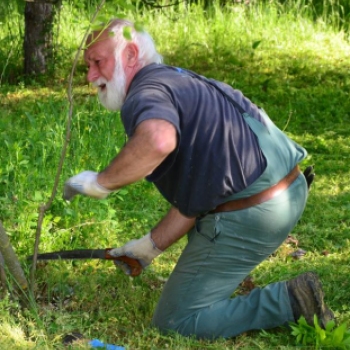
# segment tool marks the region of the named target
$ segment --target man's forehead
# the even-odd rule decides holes
[[[109,34],[110,31],[107,28],[106,30],[100,31],[94,31],[89,34],[87,38],[86,42],[88,45],[93,43],[104,42],[112,37]]]
[[[114,50],[115,50],[116,44],[110,35],[106,31],[104,32],[94,32],[90,33],[86,41],[86,42],[84,50],[84,58],[87,59],[93,55],[93,56],[97,53],[106,55],[113,54]]]

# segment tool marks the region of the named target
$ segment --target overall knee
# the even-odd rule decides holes
[[[179,328],[181,328],[181,325],[182,321],[177,317],[176,313],[170,313],[166,311],[168,310],[161,310],[157,309],[152,319],[151,325],[159,330],[161,333],[166,334],[174,332],[179,332]]]

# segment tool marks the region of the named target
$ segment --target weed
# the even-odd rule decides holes
[[[222,6],[216,2],[204,11],[200,5],[182,3],[173,9],[134,12],[120,9],[116,1],[112,0],[105,5],[104,15],[113,16],[120,12],[143,23],[153,36],[166,63],[195,70],[201,74],[221,80],[241,90],[256,103],[265,108],[278,126],[309,151],[308,163],[315,164],[316,175],[305,212],[292,234],[306,253],[301,259],[289,259],[288,255],[295,247],[287,242],[273,255],[252,272],[255,282],[259,286],[288,279],[306,270],[317,270],[322,280],[328,305],[336,312],[341,325],[330,327],[325,334],[328,340],[338,333],[343,346],[348,337],[347,328],[350,323],[348,267],[350,262],[349,179],[350,122],[349,33],[338,28],[336,18],[314,17],[311,2],[287,1],[282,5],[275,1],[251,1],[249,5],[233,1]],[[173,335],[165,336],[149,327],[154,309],[166,279],[171,272],[185,244],[185,238],[166,251],[138,279],[130,279],[108,262],[88,261],[59,261],[39,264],[37,272],[37,309],[24,312],[8,297],[0,301],[0,349],[63,349],[62,338],[66,333],[79,332],[89,339],[98,338],[106,343],[123,345],[131,349],[296,349],[296,336],[285,329],[250,332],[232,339],[200,340]],[[12,77],[21,69],[22,24],[20,20],[23,8],[13,2],[0,3],[0,76],[0,100],[2,114],[0,121],[0,218],[21,261],[26,265],[26,257],[32,254],[38,207],[48,196],[52,187],[63,142],[68,103],[66,97],[66,79],[71,67],[73,54],[84,32],[93,2],[85,2],[76,7],[74,1],[64,1],[55,45],[56,73],[44,86],[27,86]],[[103,201],[80,197],[68,204],[58,195],[44,220],[40,251],[82,248],[98,248],[118,246],[147,232],[167,212],[168,206],[151,184],[141,181],[113,194]],[[75,112],[73,120],[71,140],[60,186],[70,176],[84,170],[101,170],[124,145],[126,138],[118,113],[105,111],[97,101],[94,90],[85,82],[85,67],[81,61],[74,83]],[[305,327],[306,339],[312,335],[311,347],[321,346],[322,331]],[[296,324],[299,333],[304,331],[303,325]],[[303,332],[297,342],[303,342]]]
[[[316,315],[314,317],[314,327],[308,325],[304,317],[300,318],[297,323],[291,323],[292,335],[296,337],[296,342],[301,345],[306,346],[314,346],[317,350],[325,347],[335,349],[350,349],[350,330],[347,330],[346,324],[342,324],[336,327],[333,320],[327,323],[327,324],[324,330],[319,326],[319,322]]]

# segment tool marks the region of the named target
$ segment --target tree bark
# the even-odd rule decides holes
[[[4,259],[0,251],[0,288],[4,290],[6,290],[6,279],[5,264]]]
[[[25,8],[25,27],[24,50],[24,73],[26,77],[33,77],[44,74],[47,72],[50,61],[53,57],[53,24],[56,11],[60,6],[63,0],[39,0],[41,1],[36,0],[32,2],[27,1]]]
[[[0,252],[2,256],[4,263],[8,269],[10,273],[14,279],[15,283],[15,289],[19,291],[24,292],[28,289],[28,283],[23,270],[21,266],[17,256],[14,251],[7,235],[3,226],[0,221]]]

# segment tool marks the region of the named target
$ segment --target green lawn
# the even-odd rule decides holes
[[[299,243],[288,242],[253,272],[252,277],[257,287],[292,277],[304,271],[316,270],[323,281],[327,302],[334,311],[340,324],[350,325],[350,283],[348,278],[350,245],[350,187],[349,183],[350,119],[350,35],[332,24],[332,17],[314,19],[309,6],[265,4],[258,3],[250,6],[233,3],[225,8],[215,6],[203,12],[201,7],[180,5],[178,9],[127,12],[128,18],[140,20],[154,37],[165,63],[192,69],[201,74],[224,81],[241,90],[256,103],[263,107],[279,127],[308,150],[309,156],[303,165],[315,164],[316,176],[305,212],[298,225],[291,234]],[[0,349],[63,349],[62,336],[73,331],[82,333],[88,339],[96,338],[132,349],[296,349],[298,344],[289,330],[282,329],[244,334],[230,340],[203,341],[177,336],[163,336],[149,326],[153,311],[165,281],[175,264],[186,241],[182,240],[162,255],[138,278],[130,279],[108,262],[84,261],[39,263],[37,273],[36,303],[31,310],[20,310],[17,302],[3,292],[0,302]],[[60,18],[57,48],[56,75],[42,84],[23,85],[20,78],[13,79],[20,69],[22,23],[19,15],[13,16],[11,22],[2,22],[0,57],[0,99],[2,115],[0,122],[0,218],[22,263],[26,268],[26,257],[33,252],[39,205],[48,200],[52,190],[64,139],[68,112],[67,81],[76,50],[79,45],[88,21],[88,11],[76,10],[65,1]],[[81,60],[74,79],[74,103],[72,135],[60,180],[59,191],[43,222],[40,251],[118,246],[133,238],[143,236],[164,214],[168,206],[152,186],[144,181],[130,186],[102,201],[81,197],[68,204],[60,198],[64,179],[83,170],[98,170],[105,167],[123,145],[126,138],[118,114],[106,111],[99,105],[94,90],[85,81],[85,69]],[[102,11],[104,15],[115,16],[115,6],[111,0]],[[307,251],[306,256],[296,260],[288,256],[298,248]],[[70,348],[87,349],[86,341]]]

